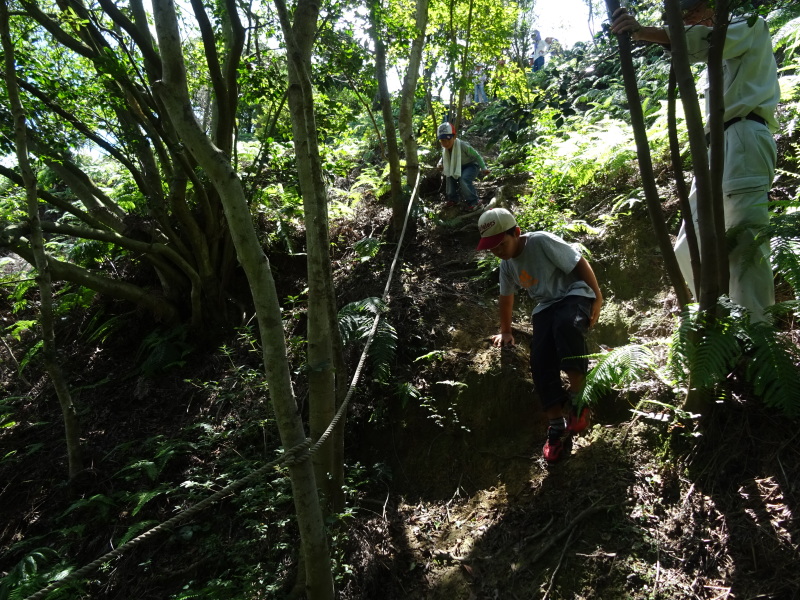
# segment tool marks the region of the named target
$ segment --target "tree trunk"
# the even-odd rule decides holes
[[[18,77],[19,88],[43,108],[28,116],[28,149],[59,178],[68,195],[59,199],[39,188],[38,198],[72,214],[87,225],[144,242],[167,245],[179,260],[146,250],[141,257],[152,265],[161,283],[161,290],[147,290],[161,302],[139,305],[158,308],[153,316],[190,314],[195,331],[207,335],[233,316],[228,299],[236,292],[222,287],[235,269],[235,259],[219,197],[180,144],[174,126],[151,88],[161,77],[161,51],[151,35],[142,0],[131,0],[124,12],[111,0],[101,0],[89,7],[77,0],[43,11],[36,2],[22,2],[22,13],[43,31],[31,40],[19,37],[17,58],[24,56],[37,65],[40,55],[59,54],[63,70],[55,69],[42,78]],[[202,37],[208,74],[213,84],[215,113],[213,138],[221,150],[232,149],[238,93],[238,75],[244,31],[235,15],[221,15],[218,23],[210,23],[200,2],[193,3]],[[128,173],[135,186],[136,207],[124,206],[104,192],[69,154],[66,148],[87,142],[103,151]],[[90,277],[79,268],[60,271],[81,276],[81,281],[69,280],[105,293],[116,291],[115,280],[95,271]],[[74,83],[75,97],[91,97],[84,102],[98,105],[98,111],[82,109],[80,100],[60,94],[59,89]],[[81,26],[64,28],[61,21],[65,14],[76,14]],[[94,117],[100,114],[111,115],[106,126],[98,125]],[[126,32],[109,42],[109,31]],[[97,130],[114,130],[111,140]],[[58,124],[52,129],[39,125],[46,121]],[[165,302],[173,305],[169,310],[160,309]]]
[[[677,83],[674,66],[670,70],[668,89],[668,133],[671,159],[676,181],[676,189],[679,201],[680,210],[682,215],[692,215],[689,199],[690,194],[683,176],[682,162],[677,130],[676,109],[676,89]],[[694,219],[690,218],[684,221],[686,229],[687,245],[689,251],[693,277],[694,289],[700,290],[699,278],[701,267],[697,235],[694,224]]]
[[[382,135],[369,102],[364,97],[358,90],[356,84],[349,75],[350,74],[344,73],[354,94],[362,105],[363,105],[369,117],[378,140],[381,155],[385,160],[386,156],[386,153],[383,142]]]
[[[702,338],[704,329],[713,325],[717,314],[719,295],[727,292],[729,276],[724,216],[722,182],[724,158],[723,100],[724,94],[722,59],[728,23],[729,0],[719,0],[715,5],[715,15],[707,67],[709,86],[709,111],[708,118],[710,149],[709,157],[693,76],[689,67],[681,9],[678,0],[665,2],[666,15],[670,30],[673,59],[686,115],[695,180],[700,252],[699,301],[698,329],[696,339]],[[706,414],[712,400],[710,390],[695,388],[690,371],[688,393],[684,406],[688,411]],[[684,221],[692,221],[693,215],[689,212],[684,214]]]
[[[17,86],[14,50],[10,35],[8,7],[5,0],[0,0],[0,34],[4,56],[4,65],[6,84],[14,125],[16,153],[25,189],[31,233],[30,246],[38,273],[37,278],[40,294],[40,321],[42,332],[44,362],[57,394],[64,422],[68,464],[68,475],[71,480],[82,470],[82,455],[80,443],[80,428],[68,384],[58,361],[54,325],[52,284],[39,213],[36,178],[31,168],[28,153],[26,118]]]
[[[714,221],[714,208],[711,202],[711,187],[707,149],[702,117],[693,75],[688,61],[685,32],[679,1],[668,0],[665,4],[665,12],[670,34],[672,60],[684,109],[693,165],[697,201],[696,205],[701,265],[700,287],[697,291],[701,311],[713,311],[719,295],[717,275],[718,257],[713,225]],[[693,218],[691,214],[683,214],[684,220]]]
[[[397,140],[397,135],[395,127],[390,94],[388,88],[386,70],[386,50],[382,38],[383,28],[382,7],[379,0],[370,0],[369,5],[371,27],[370,31],[375,49],[376,78],[378,83],[378,92],[384,123],[386,142],[387,159],[389,164],[389,172],[392,213],[391,235],[393,239],[398,240],[405,220],[406,203],[403,198],[402,181]]]
[[[426,30],[428,19],[428,12],[429,0],[417,0],[416,5],[415,21],[416,35],[412,41],[409,56],[409,60],[401,91],[398,127],[405,153],[406,165],[406,183],[409,188],[414,187],[419,171],[418,145],[413,132],[413,118],[419,72],[425,41]]]
[[[439,123],[433,103],[433,84],[432,80],[433,68],[426,67],[423,74],[423,85],[425,96],[427,112],[431,119],[432,133],[432,137],[430,140],[426,140],[426,143],[437,145],[437,130]]]
[[[311,57],[319,7],[316,3],[304,0],[297,5],[291,22],[283,0],[275,0],[288,50],[289,99],[301,192],[303,197],[306,229],[309,297],[308,316],[308,361],[310,424],[313,439],[319,439],[333,419],[337,404],[337,377],[348,379],[343,367],[341,341],[338,334],[336,303],[329,252],[330,247],[327,204],[327,196],[317,138],[311,78]],[[338,465],[336,457],[342,455],[333,448],[335,443],[343,443],[343,436],[328,438],[313,459],[317,481],[331,507],[343,505],[343,465]]]
[[[715,272],[716,276],[717,296],[729,293],[729,266],[727,240],[725,222],[723,190],[724,152],[724,76],[722,67],[723,55],[729,20],[730,0],[716,0],[714,4],[714,24],[708,58],[709,107],[710,149],[709,163],[711,194],[711,200],[713,207],[713,229],[716,246],[717,265]],[[713,300],[716,306],[717,297]]]
[[[617,35],[622,70],[640,169],[647,207],[654,233],[664,261],[668,276],[675,290],[679,303],[685,306],[689,301],[689,293],[678,265],[666,225],[653,173],[652,162],[645,128],[642,105],[639,96],[635,72],[631,55],[631,45],[630,34]],[[609,17],[619,8],[618,0],[606,0]]]
[[[460,131],[462,119],[462,115],[464,100],[466,92],[469,72],[468,70],[471,33],[471,29],[473,17],[474,0],[469,0],[469,5],[463,54],[461,58],[460,76],[456,77],[456,81],[460,81],[460,85],[457,86],[458,92],[458,102],[455,123],[456,130]]]
[[[175,6],[171,0],[156,0],[153,4],[157,36],[164,56],[162,85],[157,87],[160,98],[173,120],[186,148],[205,171],[223,202],[223,207],[238,257],[248,279],[256,311],[264,357],[265,373],[282,443],[287,450],[301,443],[305,437],[292,387],[278,297],[268,260],[264,254],[255,231],[239,177],[232,167],[229,158],[213,145],[195,118],[189,98]],[[289,466],[305,564],[308,597],[314,600],[328,600],[333,598],[333,585],[327,539],[312,466],[308,460]]]

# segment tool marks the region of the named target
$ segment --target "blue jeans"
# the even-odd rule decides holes
[[[459,198],[459,190],[462,199],[468,206],[472,206],[478,203],[479,199],[473,183],[479,172],[478,164],[472,163],[462,166],[461,178],[457,179],[450,177],[446,177],[446,194],[449,201],[458,202]]]
[[[474,87],[474,103],[488,103],[488,98],[485,92],[484,85],[483,83],[477,82]]]

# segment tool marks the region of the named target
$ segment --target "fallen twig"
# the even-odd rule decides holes
[[[537,554],[527,561],[530,564],[535,563],[566,535],[582,520],[594,513],[611,507],[605,506],[598,506],[598,503],[604,498],[600,498],[593,504],[582,512],[569,523],[563,530],[552,537],[540,550]]]
[[[570,532],[559,559],[559,561],[554,570],[551,576],[549,585],[542,599],[542,600],[546,600],[554,584],[555,578],[557,573],[561,567],[566,550],[569,546],[575,529],[571,529]]]
[[[19,378],[27,387],[33,387],[29,380],[22,374],[19,363],[13,353],[12,350],[4,338],[0,337],[0,340],[2,340],[4,346],[5,346],[12,361],[16,366]]]

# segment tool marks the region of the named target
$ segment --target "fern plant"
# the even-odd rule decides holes
[[[666,365],[661,366],[655,352],[643,344],[632,344],[614,349],[610,352],[589,356],[599,361],[588,374],[584,388],[578,400],[578,404],[596,404],[611,391],[628,389],[634,384],[648,378],[656,378],[673,387],[688,385],[689,373],[692,377],[691,385],[697,388],[713,389],[725,385],[730,374],[739,370],[745,382],[752,386],[753,394],[767,405],[792,418],[800,416],[800,350],[787,333],[779,331],[767,323],[753,323],[737,312],[738,307],[723,298],[719,312],[725,314],[709,324],[693,304],[682,316],[669,344]],[[800,302],[792,301],[779,304],[771,309],[772,313],[797,310]]]
[[[365,342],[372,328],[375,316],[386,311],[385,304],[378,297],[372,297],[347,304],[338,313],[340,335],[345,346],[361,341]],[[390,368],[395,355],[397,340],[396,330],[385,318],[381,318],[371,345],[369,349],[368,355],[375,379],[380,383],[388,383],[390,375]]]
[[[668,347],[668,370],[676,383],[687,385],[691,373],[691,385],[698,389],[711,389],[724,385],[730,374],[739,369],[745,382],[752,386],[753,393],[767,405],[790,417],[800,417],[800,350],[789,334],[765,323],[751,323],[746,312],[723,296],[720,301],[717,319],[709,323],[693,304],[682,316]],[[772,215],[770,223],[759,230],[749,250],[753,252],[767,239],[771,245],[771,259],[776,273],[791,286],[796,298],[800,298],[800,202],[796,200],[774,204],[782,211]],[[616,349],[608,354],[592,356],[600,361],[589,374],[581,400],[591,404],[611,390],[627,387],[649,373],[663,377],[654,355],[641,345],[631,345]],[[784,315],[795,316],[800,314],[800,299],[778,303],[768,311],[778,323]]]
[[[752,386],[754,394],[768,406],[776,408],[789,417],[800,417],[800,350],[786,334],[763,322],[751,323],[747,315],[738,312],[738,308],[723,297],[720,302],[721,314],[713,324],[706,323],[695,306],[684,314],[680,325],[676,330],[671,344],[669,361],[672,372],[678,380],[685,380],[687,375],[691,372],[693,385],[699,388],[710,388],[724,383],[728,375],[738,367],[742,367],[744,380]],[[777,304],[770,312],[775,313],[797,307],[795,302]]]
[[[769,225],[762,229],[756,238],[756,244],[765,239],[770,239],[772,248],[771,257],[775,269],[793,289],[796,296],[800,293],[800,202],[795,201],[791,203],[775,203],[784,208],[783,212],[772,215]]]
[[[58,552],[54,549],[42,547],[34,550],[25,555],[4,577],[0,578],[0,600],[21,600],[40,590],[52,581],[60,580],[67,576],[72,570],[59,556]],[[54,599],[66,599],[79,597],[83,595],[82,584],[73,582],[50,593],[47,597]]]
[[[585,385],[577,400],[578,406],[596,404],[604,397],[613,391],[630,387],[635,383],[645,379],[654,377],[661,380],[665,380],[663,368],[659,366],[656,354],[648,345],[640,344],[631,344],[615,348],[606,353],[595,354],[588,357],[598,362],[587,375]]]

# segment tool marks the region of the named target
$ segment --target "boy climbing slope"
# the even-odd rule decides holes
[[[511,326],[515,292],[523,287],[537,303],[532,313],[533,334],[531,341],[530,364],[534,384],[549,422],[543,452],[546,461],[551,464],[569,453],[571,435],[587,427],[588,409],[576,415],[571,408],[572,400],[583,386],[588,366],[585,334],[598,320],[603,301],[602,294],[592,268],[576,249],[556,235],[540,231],[522,234],[513,215],[507,209],[495,208],[482,214],[478,224],[481,238],[476,250],[488,250],[501,259],[500,270],[500,333],[492,337],[493,345],[500,347],[515,344]],[[567,391],[562,386],[560,371],[565,372],[570,382]],[[566,408],[568,417],[563,416]]]
[[[474,185],[474,180],[479,174],[484,175],[489,173],[484,161],[478,152],[468,143],[457,138],[455,127],[449,121],[440,125],[438,129],[438,138],[442,147],[442,157],[437,167],[442,170],[446,180],[447,206],[455,206],[459,204],[459,189],[461,194],[462,210],[469,212],[480,208],[481,204]]]

